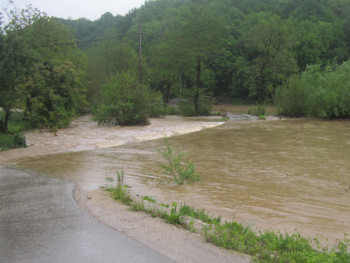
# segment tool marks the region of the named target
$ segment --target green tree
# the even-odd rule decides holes
[[[24,27],[36,21],[40,14],[37,9],[32,9],[30,6],[26,9],[20,14],[12,10],[5,10],[11,22],[0,28],[0,106],[5,113],[3,120],[0,120],[0,130],[6,134],[8,131],[8,123],[12,110],[16,107],[20,107],[20,102],[23,89],[23,84],[26,78],[30,74],[33,63],[32,52],[27,48],[24,36]],[[0,27],[2,23],[0,22]]]
[[[293,73],[297,71],[295,60],[291,48],[292,39],[290,37],[288,25],[279,16],[268,13],[254,13],[246,18],[244,25],[242,28],[242,38],[251,66],[252,77],[255,80],[250,87],[250,96],[261,101],[272,96],[274,92],[275,87],[281,84]]]
[[[205,91],[205,84],[203,80],[203,76],[205,71],[205,59],[217,49],[221,43],[223,26],[220,20],[208,6],[208,1],[195,1],[177,11],[176,15],[174,14],[171,22],[172,28],[168,43],[172,46],[167,48],[172,54],[167,56],[175,59],[168,61],[168,64],[176,65],[177,72],[181,72],[187,88],[187,92],[193,104],[195,116],[200,113],[200,100],[201,96]]]
[[[87,51],[89,63],[89,68],[88,68],[90,83],[88,93],[88,99],[95,105],[99,103],[99,90],[103,84],[104,84],[112,77],[116,74],[122,72],[133,72],[133,74],[137,74],[138,66],[138,60],[137,55],[131,47],[123,41],[115,30],[109,30],[107,35],[105,35],[106,40],[95,42]],[[106,39],[108,35],[110,39]]]
[[[73,33],[67,27],[53,19],[44,16],[25,28],[25,33],[26,47],[33,51],[33,56],[35,60],[32,72],[26,79],[24,83],[25,106],[25,116],[34,126],[45,127],[49,127],[53,130],[67,126],[70,121],[70,117],[78,113],[82,113],[86,106],[86,57],[78,50]]]

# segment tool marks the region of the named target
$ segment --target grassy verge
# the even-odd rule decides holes
[[[137,199],[133,198],[127,188],[121,184],[115,187],[111,187],[106,189],[115,200],[119,200],[136,211],[142,211],[148,213],[152,216],[162,218],[168,223],[182,226],[192,231],[201,232],[207,241],[224,248],[250,255],[254,262],[297,262],[295,263],[310,262],[345,263],[350,262],[350,242],[347,237],[342,241],[336,244],[332,249],[327,249],[318,247],[316,238],[313,243],[299,234],[287,235],[271,232],[257,232],[236,222],[228,222],[222,223],[220,217],[215,218],[210,216],[203,210],[199,210],[184,204],[179,205],[174,202],[170,208],[166,205],[157,203],[156,200],[148,196]]]

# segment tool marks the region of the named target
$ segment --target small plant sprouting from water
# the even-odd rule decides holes
[[[117,171],[116,174],[116,180],[117,184],[115,185],[111,185],[107,186],[106,191],[110,192],[111,196],[116,200],[121,200],[124,204],[131,205],[133,202],[132,198],[129,193],[127,189],[132,187],[125,185],[124,184],[124,179],[125,175],[124,174],[124,170],[122,169],[121,171]],[[111,183],[115,182],[115,178],[106,175],[106,181],[110,183]]]
[[[158,167],[160,168],[162,173],[165,177],[165,181],[169,177],[173,178],[173,179],[177,185],[181,185],[185,183],[189,184],[201,180],[201,177],[197,174],[192,160],[185,160],[185,153],[176,153],[174,146],[171,145],[165,137],[164,139],[165,147],[163,150],[159,150],[165,160],[165,163],[157,163]]]
[[[126,185],[124,185],[124,181],[125,173],[124,175],[124,170],[123,167],[120,171],[116,171],[115,174],[111,175],[111,173],[106,173],[105,177],[106,183],[107,181],[107,186],[105,187],[109,188],[114,187],[115,182],[116,182],[116,186],[122,186],[126,188],[131,188],[130,186]]]
[[[123,185],[124,183],[124,176],[125,178],[124,171],[124,170],[123,167],[121,171],[117,171],[116,174],[117,172],[117,179],[118,185]]]
[[[266,108],[266,104],[261,104],[257,103],[254,107],[248,109],[248,114],[251,115],[259,116],[261,115],[265,115]]]
[[[266,116],[264,115],[260,115],[256,118],[258,118],[258,120],[266,120]]]

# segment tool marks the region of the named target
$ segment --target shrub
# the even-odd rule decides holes
[[[266,105],[267,104],[263,104],[257,103],[253,108],[249,108],[248,110],[248,114],[251,115],[257,116],[264,115],[265,115]]]
[[[25,137],[24,135],[19,133],[17,134],[6,134],[0,133],[0,151],[9,150],[9,149],[18,148],[23,148],[27,147]]]
[[[192,183],[196,181],[200,181],[201,180],[200,176],[196,173],[194,165],[192,160],[184,160],[184,153],[176,153],[173,146],[169,144],[168,140],[164,138],[165,148],[159,151],[162,155],[166,161],[163,163],[158,163],[158,165],[161,169],[163,175],[172,177],[176,184],[180,185],[186,183]]]
[[[306,103],[307,95],[305,85],[302,80],[299,76],[292,76],[289,80],[287,84],[276,90],[275,102],[278,107],[278,113],[284,115],[292,117],[299,117],[307,115],[307,108]]]
[[[181,115],[185,117],[195,116],[194,110],[194,106],[189,101],[185,100],[183,100],[178,104],[178,108]]]
[[[180,111],[178,107],[177,106],[169,105],[166,109],[166,114],[169,115],[176,115],[180,114]]]
[[[182,116],[189,117],[198,115],[199,116],[207,116],[211,115],[211,113],[213,105],[209,98],[201,97],[198,103],[198,114],[195,113],[195,111],[194,104],[189,100],[183,100],[178,104],[179,111]]]
[[[151,90],[146,86],[140,85],[135,77],[130,73],[125,72],[115,76],[101,88],[101,92],[102,104],[98,106],[95,112],[95,117],[99,124],[120,125],[141,125],[148,124],[148,117],[161,117],[165,112],[161,96],[157,93]]]
[[[26,143],[26,139],[24,135],[19,133],[18,133],[16,134],[15,134],[13,139],[14,141],[15,146],[20,147],[25,147],[23,148],[27,147]]]
[[[275,102],[278,107],[281,114],[292,117],[310,116],[328,119],[339,118],[350,118],[350,78],[349,74],[350,70],[350,61],[348,61],[339,66],[327,67],[325,69],[321,69],[320,65],[315,65],[307,67],[305,71],[299,76],[294,76],[289,79],[288,83],[278,89],[275,96]]]
[[[148,113],[149,117],[157,118],[165,116],[167,113],[167,109],[164,104],[163,101],[162,97],[157,93],[152,91],[152,92],[149,93],[150,98],[149,99],[149,103],[148,108],[149,106]]]

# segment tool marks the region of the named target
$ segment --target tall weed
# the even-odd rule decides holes
[[[185,153],[176,153],[174,146],[170,145],[170,144],[166,138],[164,138],[165,147],[161,150],[159,150],[166,162],[161,163],[157,163],[159,168],[160,168],[162,173],[165,177],[165,179],[170,178],[168,177],[172,178],[178,186],[185,183],[189,184],[201,180],[201,177],[197,174],[192,160],[185,160]]]

